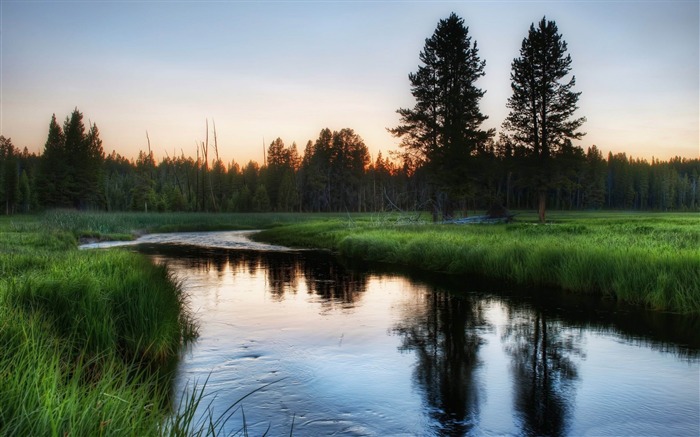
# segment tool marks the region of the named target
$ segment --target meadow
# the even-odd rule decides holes
[[[77,250],[79,240],[128,239],[151,232],[264,229],[255,239],[291,246],[331,249],[343,256],[449,274],[482,277],[554,292],[595,293],[620,301],[664,311],[700,314],[700,215],[691,213],[551,212],[549,224],[538,224],[535,214],[519,213],[515,223],[492,225],[441,225],[429,223],[427,214],[231,214],[207,214],[81,213],[70,211],[52,211],[39,215],[0,218],[0,435],[202,435],[222,418],[211,418],[208,424],[192,424],[192,411],[201,400],[195,386],[182,404],[173,410],[172,371],[184,346],[197,336],[197,324],[187,305],[187,298],[164,266],[153,265],[146,257],[126,250],[86,251]]]

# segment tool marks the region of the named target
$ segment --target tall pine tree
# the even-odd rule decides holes
[[[402,139],[402,144],[411,160],[421,162],[428,171],[432,185],[436,191],[435,199],[444,198],[443,207],[443,216],[451,216],[451,199],[463,195],[470,187],[471,170],[475,167],[472,155],[493,135],[493,130],[485,131],[479,127],[488,118],[480,112],[479,103],[485,92],[476,86],[476,81],[484,75],[485,62],[479,58],[477,44],[473,42],[463,19],[453,13],[446,19],[440,20],[432,37],[426,40],[424,48],[419,57],[422,64],[416,73],[409,74],[412,94],[417,101],[413,109],[400,108],[397,112],[401,117],[401,125],[388,131]]]
[[[511,133],[511,138],[519,145],[526,147],[531,163],[531,181],[538,194],[538,210],[540,222],[545,222],[547,192],[553,182],[555,160],[551,159],[565,144],[566,140],[579,139],[586,134],[576,131],[585,121],[585,117],[573,118],[581,92],[574,92],[575,77],[565,81],[571,69],[572,58],[567,53],[567,45],[560,34],[554,21],[548,21],[544,17],[537,26],[533,23],[522,43],[520,54],[512,63],[511,80],[512,95],[508,100],[507,106],[510,112],[503,124],[503,128]]]
[[[63,131],[57,121],[54,113],[50,122],[48,134],[40,164],[40,169],[37,184],[39,199],[42,206],[47,207],[61,207],[68,206],[70,201],[69,199],[67,186],[69,173],[65,147],[65,137]]]
[[[42,158],[38,186],[42,205],[49,207],[72,207],[77,208],[100,207],[104,206],[104,195],[103,176],[104,154],[97,126],[93,123],[87,133],[83,121],[83,114],[76,108],[65,121],[63,131],[58,124],[54,113],[50,122],[49,131]]]

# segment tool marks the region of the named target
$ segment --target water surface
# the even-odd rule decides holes
[[[205,401],[216,416],[248,394],[222,428],[222,435],[235,434],[246,426],[249,435],[293,435],[302,436],[337,435],[696,435],[700,434],[700,327],[697,318],[634,310],[603,301],[564,296],[535,299],[533,290],[518,290],[465,278],[424,277],[341,263],[328,253],[230,244],[244,237],[237,233],[172,235],[168,245],[154,240],[138,248],[169,267],[182,282],[200,322],[200,337],[181,359],[176,380],[176,393],[208,378]],[[201,408],[200,420],[208,414]]]

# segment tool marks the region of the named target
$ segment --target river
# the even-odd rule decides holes
[[[382,266],[351,265],[325,252],[292,250],[250,242],[248,233],[222,232],[157,235],[138,241],[138,250],[167,265],[185,289],[200,325],[200,338],[181,356],[174,388],[177,397],[206,381],[205,396],[196,419],[205,422],[209,413],[218,418],[233,404],[217,432],[222,435],[236,434],[316,436],[471,435],[671,435],[700,436],[700,323],[699,318],[639,310],[596,298],[581,298],[557,292],[521,289],[470,279],[406,272]]]

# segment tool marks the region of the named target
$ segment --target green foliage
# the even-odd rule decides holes
[[[403,265],[431,271],[463,275],[476,275],[530,286],[553,286],[577,293],[598,293],[624,301],[661,310],[700,314],[700,230],[697,214],[658,215],[601,214],[559,214],[553,222],[543,225],[534,224],[531,217],[527,221],[508,225],[416,225],[402,226],[379,224],[370,221],[354,220],[351,227],[346,221],[321,221],[269,229],[258,235],[258,239],[294,246],[329,248],[346,256]]]
[[[38,184],[41,195],[41,203],[46,206],[53,207],[72,207],[81,209],[100,208],[104,206],[103,172],[104,154],[98,128],[93,123],[86,133],[83,121],[83,114],[76,108],[69,117],[65,119],[63,130],[58,124],[54,113],[49,126],[49,131],[40,166],[40,175]]]
[[[94,124],[85,133],[85,126],[80,127],[79,112],[67,120],[67,126],[85,137],[93,152],[95,171],[77,174],[67,152],[65,134],[53,116],[43,156],[15,149],[9,139],[3,139],[0,156],[0,211],[4,214],[24,213],[61,206],[80,209],[104,209],[108,211],[175,212],[232,212],[277,211],[339,212],[423,210],[439,207],[444,215],[487,208],[502,202],[508,209],[534,208],[540,193],[532,181],[532,171],[521,150],[505,135],[496,142],[488,141],[473,151],[469,158],[470,164],[459,169],[468,183],[451,191],[453,198],[437,191],[426,166],[404,154],[400,162],[386,158],[380,153],[372,163],[363,140],[351,129],[322,129],[317,140],[308,142],[300,157],[294,144],[286,148],[280,138],[269,149],[269,161],[262,167],[253,161],[243,166],[233,162],[225,164],[219,158],[207,163],[180,155],[156,161],[152,152],[141,152],[134,162],[114,152],[99,160],[99,134]],[[667,162],[633,159],[623,154],[611,154],[606,161],[594,145],[585,154],[582,149],[566,143],[553,156],[552,188],[546,192],[547,202],[558,210],[579,209],[622,208],[640,210],[696,211],[700,209],[700,160],[675,158]],[[81,178],[87,182],[88,174],[100,179],[98,184],[75,182]],[[262,184],[267,195],[267,203],[262,195]]]
[[[20,220],[0,219],[0,377],[0,435],[162,435],[165,423],[172,414],[170,406],[170,372],[184,343],[196,336],[196,326],[185,304],[185,298],[164,267],[152,265],[146,258],[133,253],[118,251],[101,252],[77,251],[75,234],[59,224],[68,221],[68,213],[51,224],[39,218],[27,217]]]
[[[0,207],[7,215],[14,211],[20,202],[21,192],[21,183],[18,171],[19,166],[17,150],[12,143],[10,139],[0,135]]]

